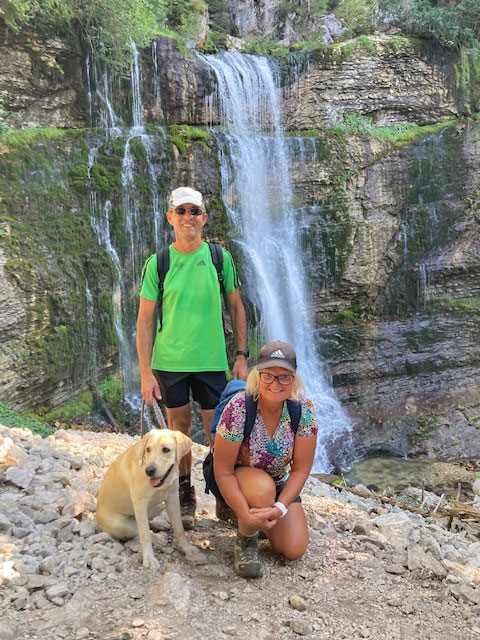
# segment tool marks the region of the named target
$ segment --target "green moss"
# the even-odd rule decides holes
[[[415,142],[421,138],[439,131],[444,128],[452,125],[453,121],[446,121],[437,123],[430,125],[420,126],[414,123],[404,122],[386,126],[379,126],[373,123],[372,118],[366,116],[354,114],[346,115],[343,122],[332,126],[327,129],[329,134],[346,137],[351,136],[365,137],[389,141],[393,143],[398,147]]]
[[[362,35],[354,40],[340,46],[340,56],[342,60],[349,60],[356,57],[357,54],[362,51],[374,55],[378,53],[376,44],[371,39],[364,35]]]
[[[76,395],[63,405],[50,412],[45,415],[45,421],[50,422],[58,421],[71,422],[77,418],[85,416],[93,411],[93,394],[89,390]]]
[[[410,50],[412,45],[411,41],[409,38],[402,36],[396,35],[389,38],[385,43],[386,47],[396,54],[406,51]]]
[[[18,345],[17,365],[34,377],[57,380],[60,370],[65,380],[83,375],[88,369],[89,358],[85,288],[87,274],[90,283],[95,283],[95,298],[103,288],[111,299],[110,264],[91,227],[89,206],[84,189],[71,189],[86,181],[86,147],[81,134],[62,131],[58,137],[54,131],[35,130],[26,137],[22,134],[9,137],[14,147],[0,155],[0,190],[3,198],[0,204],[0,218],[8,223],[8,232],[1,241],[6,256],[5,271],[28,303],[28,333]],[[104,341],[100,343],[102,352],[110,349],[111,332],[103,331]],[[111,325],[111,301],[109,308],[110,318],[101,322]]]
[[[409,446],[417,446],[426,440],[430,439],[438,428],[438,415],[434,414],[427,414],[416,418],[416,429],[408,434]]]
[[[265,56],[269,55],[275,57],[276,57],[288,54],[290,50],[287,46],[283,45],[278,42],[273,34],[263,34],[254,37],[245,39],[245,44],[243,48],[243,53]]]
[[[454,65],[455,71],[456,88],[461,93],[465,110],[468,114],[472,114],[480,109],[480,44],[470,47],[465,46],[461,48],[458,62]]]
[[[142,142],[141,138],[131,138],[130,141],[130,148],[137,162],[141,163],[146,161],[147,154],[144,143]]]
[[[0,138],[0,145],[5,145],[9,150],[20,149],[25,149],[38,142],[43,141],[62,138],[69,133],[72,133],[68,130],[51,127],[37,128],[13,129],[7,130]]]
[[[426,302],[426,309],[433,311],[445,310],[472,313],[480,313],[480,297],[465,297],[461,298],[446,298],[439,300]]]
[[[112,376],[108,376],[97,386],[97,392],[103,399],[109,407],[115,407],[121,403],[123,396],[123,386],[122,382]]]
[[[335,324],[356,324],[360,321],[358,314],[352,309],[347,309],[336,312],[331,313],[331,321]]]
[[[43,438],[54,432],[54,430],[43,423],[36,417],[29,414],[22,414],[14,410],[7,404],[0,401],[0,424],[7,427],[28,429],[34,433],[41,435]]]
[[[170,142],[175,145],[181,155],[185,154],[189,149],[192,144],[196,144],[209,155],[211,154],[211,150],[207,143],[211,136],[210,129],[188,125],[172,125],[167,128],[167,134]]]

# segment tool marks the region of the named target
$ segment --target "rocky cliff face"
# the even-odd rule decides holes
[[[13,127],[83,127],[87,122],[83,101],[84,91],[81,65],[77,56],[69,50],[61,39],[44,38],[26,31],[17,36],[0,21],[0,58],[2,62],[0,72],[0,102],[6,112],[6,122]]]
[[[286,104],[286,128],[294,130],[320,128],[343,121],[345,114],[370,115],[377,124],[385,125],[405,121],[428,124],[457,117],[466,112],[462,103],[462,93],[457,89],[454,64],[459,62],[454,55],[445,53],[429,44],[386,35],[359,38],[348,43],[337,44],[320,51],[303,61],[299,55],[298,66],[293,66],[294,73],[287,77],[285,90]]]
[[[331,47],[313,54],[290,56],[281,61],[285,122],[293,192],[309,276],[312,304],[320,324],[328,323],[321,336],[336,388],[355,418],[363,447],[408,452],[465,454],[478,449],[476,406],[480,401],[474,381],[480,372],[475,306],[480,290],[479,234],[480,122],[457,120],[466,113],[466,93],[455,86],[455,60],[414,42],[378,36]],[[15,139],[1,150],[2,185],[0,282],[6,301],[0,304],[1,368],[1,399],[21,408],[57,404],[91,383],[87,288],[93,299],[99,350],[98,376],[117,367],[112,289],[116,286],[113,260],[98,232],[108,210],[112,241],[122,265],[130,260],[126,218],[133,191],[142,240],[135,249],[138,264],[153,250],[153,190],[161,220],[166,193],[179,182],[195,184],[206,196],[211,216],[207,236],[228,242],[228,225],[221,199],[218,150],[204,125],[216,119],[214,78],[200,58],[183,56],[171,40],[159,39],[153,52],[143,52],[143,106],[152,149],[130,127],[130,87],[126,82],[112,99],[114,108],[125,116],[121,131],[95,137],[99,132],[77,131]],[[2,35],[5,55],[13,56],[0,81],[9,123],[84,127],[86,114],[79,109],[83,95],[81,61],[71,59],[58,43],[23,41]],[[328,129],[352,114],[367,116],[385,126],[407,121],[423,125],[456,118],[449,126],[414,131],[410,138],[387,140],[342,129]],[[136,287],[127,285],[123,313],[134,315]],[[125,186],[126,158],[133,163],[129,193]],[[33,64],[37,49],[45,55],[45,67]],[[70,68],[63,77],[41,69]],[[453,300],[436,316],[434,306]],[[15,56],[23,61],[23,72],[12,62]],[[418,312],[423,315],[399,319],[398,315]]]

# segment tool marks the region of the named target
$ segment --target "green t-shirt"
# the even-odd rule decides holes
[[[175,372],[224,371],[228,368],[221,308],[222,308],[220,287],[216,270],[212,260],[208,244],[204,241],[200,248],[192,253],[181,253],[170,244],[170,266],[165,278],[162,308],[162,331],[156,331],[151,363],[152,369]],[[145,264],[140,296],[153,301],[158,301],[159,292],[156,254],[152,254]],[[223,248],[223,272],[226,294],[233,292],[238,285],[234,263],[229,253]]]

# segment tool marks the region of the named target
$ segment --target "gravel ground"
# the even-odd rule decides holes
[[[447,533],[441,523],[366,499],[346,495],[312,478],[302,494],[312,539],[303,559],[290,563],[272,554],[266,541],[261,543],[265,573],[261,580],[246,581],[235,576],[231,563],[235,529],[216,520],[214,498],[204,494],[200,468],[206,449],[194,444],[194,477],[199,504],[197,530],[186,533],[190,541],[205,551],[209,563],[192,567],[177,550],[170,530],[162,531],[164,546],[155,550],[162,566],[155,572],[142,568],[138,542],[120,543],[94,528],[95,496],[106,469],[118,454],[137,440],[128,436],[62,430],[44,440],[26,430],[0,428],[0,640],[73,638],[173,640],[186,640],[192,637],[222,639],[233,638],[255,640],[298,637],[394,640],[471,640],[480,638],[480,541],[470,532]],[[168,529],[166,518],[156,522],[160,529]]]

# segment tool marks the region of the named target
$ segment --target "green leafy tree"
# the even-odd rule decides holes
[[[380,4],[380,11],[387,19],[391,20],[407,33],[435,40],[444,46],[458,49],[464,46],[478,46],[480,38],[480,0],[446,0],[442,2],[435,0],[412,0],[408,3],[401,0],[383,0]]]

